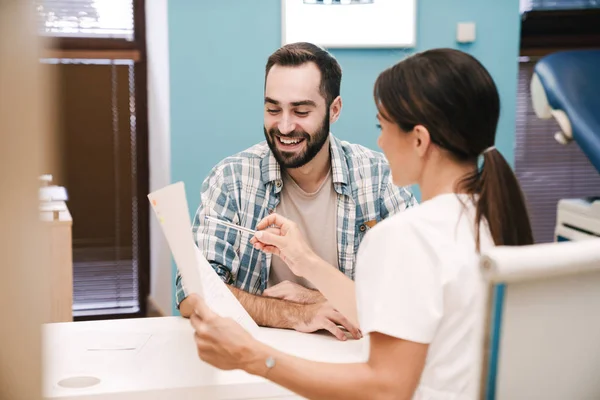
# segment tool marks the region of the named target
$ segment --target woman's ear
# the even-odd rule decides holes
[[[418,155],[421,156],[425,155],[431,143],[431,140],[429,132],[424,126],[420,125],[416,125],[413,130],[415,141],[414,140],[415,149]]]

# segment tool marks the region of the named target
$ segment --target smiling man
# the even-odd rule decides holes
[[[383,156],[362,146],[341,141],[330,133],[330,126],[339,118],[342,107],[340,94],[341,68],[333,56],[322,48],[309,43],[294,43],[280,48],[269,57],[266,65],[264,97],[264,133],[266,140],[217,164],[203,183],[200,202],[194,221],[194,234],[198,247],[248,312],[259,325],[309,332],[326,329],[342,341],[347,337],[338,326],[343,326],[357,339],[361,332],[328,303],[322,295],[306,280],[295,276],[280,258],[255,250],[250,241],[251,235],[205,220],[204,216],[209,215],[253,229],[269,213],[276,212],[296,222],[313,250],[331,265],[353,279],[356,250],[366,231],[379,221],[414,204],[414,198],[408,190],[393,186],[388,166]],[[188,295],[177,276],[177,302],[182,315],[189,318],[196,298]],[[378,273],[377,265],[373,265],[373,273]]]

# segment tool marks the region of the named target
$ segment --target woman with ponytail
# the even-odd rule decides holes
[[[485,68],[473,57],[457,50],[436,49],[413,55],[381,73],[375,84],[374,94],[381,134],[377,143],[388,159],[395,185],[419,184],[422,196],[422,205],[380,222],[369,230],[361,244],[355,265],[355,282],[314,255],[294,223],[274,213],[258,224],[259,231],[252,240],[256,248],[280,256],[295,274],[304,277],[317,287],[332,305],[370,336],[370,354],[367,362],[352,364],[331,364],[308,361],[285,354],[255,340],[233,321],[216,316],[199,297],[194,299],[196,312],[192,317],[199,357],[222,369],[240,369],[263,376],[308,398],[337,399],[472,399],[478,398],[484,326],[485,288],[478,266],[478,254],[495,245],[526,245],[532,243],[532,233],[524,199],[516,178],[503,156],[494,146],[500,110],[500,101],[496,86]],[[314,229],[319,229],[319,221],[315,221]]]

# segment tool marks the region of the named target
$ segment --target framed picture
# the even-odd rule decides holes
[[[313,43],[329,48],[410,48],[416,45],[416,0],[282,0],[282,41],[284,45],[290,43],[304,41]]]

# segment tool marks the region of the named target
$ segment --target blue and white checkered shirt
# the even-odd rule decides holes
[[[283,185],[280,167],[265,141],[242,152],[225,159],[215,166],[202,185],[200,204],[193,221],[193,231],[196,244],[221,278],[227,283],[254,294],[261,294],[267,286],[272,256],[255,249],[250,242],[251,234],[228,228],[218,224],[205,222],[205,215],[213,216],[252,229],[268,214],[276,211]],[[354,262],[358,247],[367,230],[380,220],[416,204],[415,198],[407,189],[394,186],[390,179],[389,166],[383,155],[359,145],[341,141],[330,134],[330,146],[333,186],[338,195],[337,218],[337,251],[339,259],[339,269],[350,278],[354,279]],[[176,295],[177,305],[187,296],[178,273],[176,280]]]

